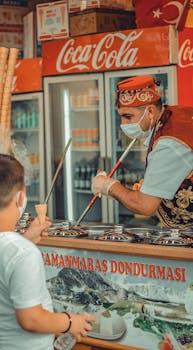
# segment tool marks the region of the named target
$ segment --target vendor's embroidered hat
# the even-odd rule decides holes
[[[122,107],[130,107],[128,106],[134,107],[146,105],[152,102],[156,101],[160,99],[160,95],[158,90],[157,85],[159,85],[154,79],[153,77],[149,76],[134,76],[136,77],[131,77],[122,81],[121,81],[117,84],[116,97],[115,103],[119,108]]]

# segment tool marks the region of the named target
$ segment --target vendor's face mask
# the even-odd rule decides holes
[[[16,204],[18,208],[19,212],[19,218],[17,219],[20,219],[25,211],[27,204],[27,198],[26,194],[24,194],[24,198],[22,206],[19,206],[19,198],[21,194],[21,191],[19,191],[16,196]]]
[[[151,132],[151,125],[150,123],[149,129],[145,131],[141,128],[140,123],[144,118],[145,114],[147,110],[147,107],[146,107],[144,112],[140,119],[137,123],[123,124],[120,125],[120,126],[122,130],[125,134],[127,136],[130,138],[134,139],[135,138],[143,138],[149,136]]]

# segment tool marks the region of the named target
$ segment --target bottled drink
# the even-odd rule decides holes
[[[75,166],[74,182],[74,187],[75,189],[79,189],[80,187],[80,167],[77,162]]]
[[[125,185],[126,180],[125,177],[125,171],[123,167],[120,167],[118,170],[117,178],[123,186],[124,185]]]
[[[85,186],[86,180],[85,176],[86,174],[86,168],[84,164],[80,166],[80,183],[79,188],[81,189],[85,189],[86,185]]]
[[[97,172],[96,168],[94,164],[92,164],[91,169],[91,180],[95,175],[96,177]]]
[[[54,345],[55,349],[60,350],[71,350],[76,343],[76,339],[69,334],[67,333],[65,334],[64,334],[58,337],[54,343]]]
[[[85,183],[85,189],[90,190],[91,186],[91,167],[89,163],[87,163],[86,168]]]

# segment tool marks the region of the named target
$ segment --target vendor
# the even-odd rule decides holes
[[[137,190],[131,190],[125,187],[117,180],[109,177],[104,172],[100,172],[92,179],[92,189],[94,194],[98,194],[110,196],[117,200],[129,210],[139,214],[148,216],[156,213],[165,226],[182,229],[193,226],[193,108],[185,106],[163,106],[156,82],[152,76],[138,76],[136,77],[131,77],[118,83],[116,93],[116,103],[121,120],[121,130],[130,138],[145,138],[145,146],[147,146],[146,169],[143,181]]]

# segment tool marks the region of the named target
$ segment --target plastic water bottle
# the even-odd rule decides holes
[[[69,334],[67,333],[65,334],[64,334],[58,337],[57,338],[54,343],[54,346],[56,350],[71,350],[76,343],[76,339]]]

